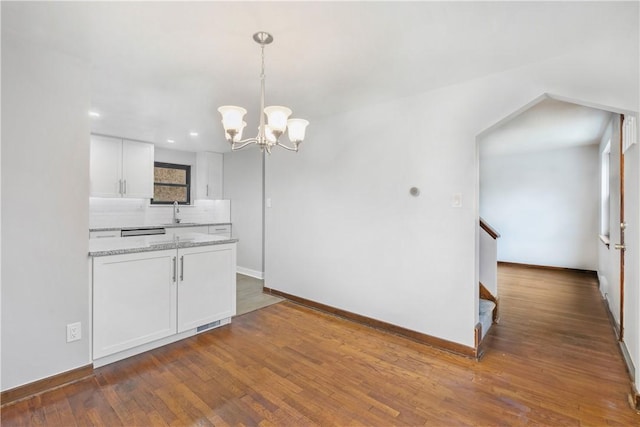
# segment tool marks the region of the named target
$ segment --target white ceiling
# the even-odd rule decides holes
[[[529,108],[518,115],[506,121],[482,136],[479,142],[480,156],[490,156],[567,148],[579,146],[598,144],[612,116],[611,112],[547,98]]]
[[[153,142],[160,146],[177,149],[227,151],[216,107],[228,104],[242,105],[249,110],[246,136],[250,136],[258,123],[260,49],[251,39],[253,33],[262,30],[272,32],[276,41],[266,48],[267,103],[290,106],[296,117],[311,119],[307,139],[313,139],[313,118],[437,88],[555,56],[603,40],[615,40],[637,33],[637,5],[585,2],[330,2],[15,2],[2,1],[2,29],[91,62],[92,107],[103,115],[92,121],[92,131]],[[197,139],[187,136],[192,129],[199,132]],[[174,139],[176,143],[168,146],[166,139]]]

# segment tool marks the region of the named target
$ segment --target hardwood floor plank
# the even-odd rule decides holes
[[[235,426],[326,426],[507,425],[583,426],[640,425],[640,416],[628,406],[629,379],[593,275],[577,272],[505,265],[499,268],[501,323],[493,326],[488,334],[489,344],[483,359],[479,362],[285,301],[235,318],[232,324],[95,370],[95,376],[2,408],[2,426],[35,425],[175,426],[196,425]]]

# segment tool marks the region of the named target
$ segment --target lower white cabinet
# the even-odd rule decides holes
[[[213,245],[179,249],[180,275],[178,283],[178,333],[225,318],[235,315],[236,300],[235,283],[235,258],[231,245]]]
[[[93,259],[93,358],[96,359],[169,336],[176,332],[177,299],[176,284],[173,278],[176,254],[175,250],[160,251],[99,257]]]
[[[119,228],[118,230],[102,231],[90,231],[89,236],[90,239],[99,238],[117,238],[121,237],[121,231]]]
[[[230,238],[231,236],[231,226],[232,225],[228,224],[227,225],[223,225],[209,226],[208,229],[208,234],[221,235],[223,235]]]
[[[118,255],[94,257],[93,262],[93,360],[99,359],[190,330],[224,319],[232,317],[236,311],[235,243]]]
[[[208,226],[187,226],[181,227],[170,227],[166,228],[166,233],[169,234],[180,237],[193,233],[197,233],[208,234]]]

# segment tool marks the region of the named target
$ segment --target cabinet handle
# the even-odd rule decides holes
[[[128,193],[127,192],[127,182],[125,178],[124,183],[124,194]]]
[[[119,194],[123,194],[122,185],[122,180],[119,180]]]
[[[209,194],[209,186],[207,183],[206,188],[206,195],[208,198]]]
[[[176,268],[177,262],[176,264],[177,258],[175,257],[173,257],[173,270],[172,281],[175,282],[176,282]]]
[[[183,281],[184,279],[184,256],[181,256],[180,259],[181,264],[180,269],[180,281]]]

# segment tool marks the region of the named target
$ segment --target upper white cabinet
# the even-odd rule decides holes
[[[92,135],[90,147],[90,194],[94,197],[120,197],[121,192],[122,168],[122,140],[118,139],[96,136]]]
[[[92,197],[116,197],[139,198],[153,198],[154,150],[153,144],[108,137],[92,135],[90,151],[90,193]]]
[[[123,197],[136,198],[153,198],[154,192],[154,145],[135,141],[122,140],[122,168],[123,190]]]
[[[196,160],[197,173],[196,194],[196,199],[222,199],[223,195],[223,155],[219,153],[207,152],[198,152]]]

